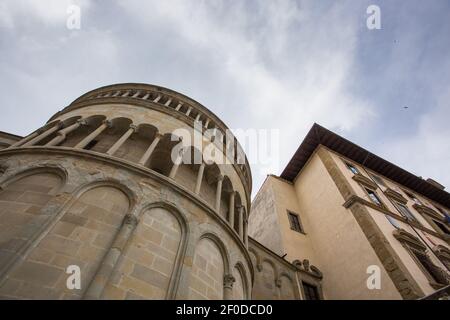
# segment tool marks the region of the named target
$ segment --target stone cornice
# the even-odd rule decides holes
[[[371,189],[375,190],[377,189],[377,185],[369,178],[359,173],[353,175],[352,179],[361,184]]]
[[[356,195],[352,195],[344,202],[343,206],[348,209],[352,207],[354,204],[358,203],[369,207],[382,213],[390,216],[400,221],[410,225],[416,228],[426,232],[445,241],[449,241],[444,236],[440,234],[433,230],[429,229],[414,221],[409,220],[399,215],[392,212],[388,209],[383,206],[379,206]]]
[[[426,246],[415,236],[403,229],[398,229],[393,231],[393,234],[395,238],[401,242],[408,244],[411,247],[420,251],[426,251]]]
[[[445,223],[443,219],[437,212],[430,208],[424,205],[419,204],[415,203],[413,206],[419,213],[427,215],[433,218],[439,220],[437,221],[443,222]]]
[[[407,199],[403,197],[403,195],[396,191],[390,188],[387,188],[384,192],[384,193],[387,197],[392,199],[400,203],[405,204],[409,201]]]

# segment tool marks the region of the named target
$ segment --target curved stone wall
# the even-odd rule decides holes
[[[214,125],[224,129],[223,124],[204,107],[181,95],[170,91],[172,99],[162,93],[159,99],[152,92],[157,87],[142,85],[132,88],[128,85],[119,85],[93,91],[83,96],[55,116],[44,126],[10,147],[0,151],[0,259],[0,297],[10,298],[93,299],[175,299],[198,298],[249,299],[251,295],[253,269],[247,249],[247,214],[250,205],[251,177],[247,164],[196,163],[172,162],[171,154],[181,140],[174,132],[180,128],[193,132],[199,129],[175,112],[181,100],[187,109],[184,117],[195,116],[210,122],[202,128]],[[67,268],[71,265],[79,266],[81,271],[81,289],[67,288]],[[180,154],[180,159],[191,158],[201,151],[184,145]],[[212,145],[221,151],[214,138],[201,141],[204,146]],[[125,93],[115,95],[117,87],[128,88]],[[132,99],[148,100],[143,104],[131,103]],[[161,111],[160,103],[173,110]]]

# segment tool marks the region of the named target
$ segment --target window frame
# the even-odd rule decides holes
[[[361,185],[362,188],[368,197],[370,202],[377,206],[378,207],[386,209],[386,207],[380,197],[377,193],[376,190],[374,190],[366,186]],[[373,193],[375,195],[379,202],[379,204],[375,203],[371,197],[369,191]]]
[[[407,190],[403,189],[402,190],[410,200],[411,200],[415,203],[420,205],[424,205],[424,203],[413,193]]]
[[[290,229],[299,233],[306,235],[306,233],[304,227],[300,218],[299,214],[296,213],[290,210],[286,210],[290,227]],[[295,218],[298,223],[299,230],[298,230],[293,226],[294,224],[291,219],[291,216]]]
[[[314,284],[311,284],[310,282],[303,280],[301,282],[303,292],[303,296],[304,300],[315,301],[319,300],[323,300],[321,294],[320,290],[318,285]],[[312,289],[314,292],[315,299],[308,299],[307,294],[309,297],[309,293],[311,292]],[[308,295],[307,293],[308,291]]]
[[[398,240],[413,260],[417,266],[422,272],[429,282],[432,287],[436,289],[441,288],[449,284],[450,282],[448,279],[446,283],[437,282],[440,281],[434,277],[427,268],[420,260],[417,255],[421,255],[426,258],[431,265],[437,269],[446,272],[442,268],[438,266],[432,261],[428,255],[427,251],[427,247],[417,237],[402,229],[399,229],[393,232],[394,237]]]
[[[394,204],[401,216],[405,218],[409,221],[412,221],[421,225],[421,224],[419,221],[412,212],[407,206],[406,204],[403,204],[397,201],[393,200]],[[402,210],[399,208],[404,208],[410,214],[404,214]],[[412,219],[410,217],[411,215]]]
[[[380,176],[375,174],[371,172],[369,172],[369,174],[373,180],[374,180],[376,184],[383,187],[388,188],[387,184],[384,181]]]
[[[356,165],[351,162],[347,161],[346,159],[342,159],[345,165],[350,172],[352,172],[352,174],[357,175],[355,174],[360,174],[360,172]],[[353,168],[356,172],[355,172],[351,169]]]

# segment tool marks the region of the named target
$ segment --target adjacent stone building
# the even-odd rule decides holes
[[[431,295],[438,291],[437,295],[449,293],[450,241],[450,194],[444,191],[444,187],[431,179],[425,180],[406,171],[316,124],[311,129],[291,160],[280,176],[269,175],[253,201],[249,222],[249,235],[278,255],[284,256],[287,261],[302,261],[306,259],[322,271],[323,278],[320,284],[305,280],[300,284],[314,296],[322,296],[326,299],[416,299]],[[272,266],[266,265],[263,272],[271,272]],[[379,275],[379,287],[373,276]]]
[[[430,294],[448,284],[449,245],[447,212],[450,205],[450,195],[437,183],[420,179],[315,124],[281,177],[269,176],[251,205],[252,178],[249,165],[241,146],[219,118],[193,99],[169,89],[145,84],[117,84],[90,91],[53,116],[45,125],[23,138],[0,131],[0,299],[207,299],[416,299]],[[378,265],[381,270],[381,290],[369,290],[366,285],[368,265]],[[201,157],[205,148],[226,160],[219,162]],[[82,278],[79,289],[72,281],[78,269]],[[189,139],[197,134],[201,137],[197,144]]]

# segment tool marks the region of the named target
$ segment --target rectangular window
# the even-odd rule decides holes
[[[439,228],[440,229],[446,234],[450,235],[450,232],[448,228],[442,223],[441,222],[434,219],[433,220],[433,221]]]
[[[410,210],[404,205],[400,203],[397,202],[395,203],[398,209],[402,215],[403,216],[412,221],[414,221],[418,222],[417,220]]]
[[[373,203],[374,202],[376,205],[381,206],[382,206],[382,202],[381,201],[375,192],[376,191],[374,191],[370,189],[365,188],[367,193],[368,193],[369,196]]]
[[[383,180],[383,179],[376,175],[372,174],[371,175],[372,177],[377,184],[383,186],[383,187],[387,187],[384,181]]]
[[[302,226],[298,215],[289,211],[288,212],[288,216],[290,224],[291,229],[300,233],[304,233],[303,227]]]
[[[354,174],[358,174],[359,172],[357,168],[353,165],[347,162],[345,162],[346,165],[349,170]]]
[[[302,284],[304,291],[305,296],[305,300],[320,300],[320,298],[317,286],[309,284],[305,282],[302,282]]]
[[[413,194],[407,191],[403,190],[405,194],[417,204],[422,205],[422,202]]]
[[[89,142],[84,149],[87,150],[91,150],[96,144],[97,146],[98,141],[97,140],[93,140]]]
[[[433,263],[427,255],[427,254],[423,252],[419,252],[415,250],[411,250],[414,255],[422,266],[436,283],[444,284],[448,284],[447,280],[439,268],[435,265]]]
[[[446,221],[450,223],[450,215],[443,209],[441,207],[435,206],[438,210],[439,212],[443,214],[446,219]]]

